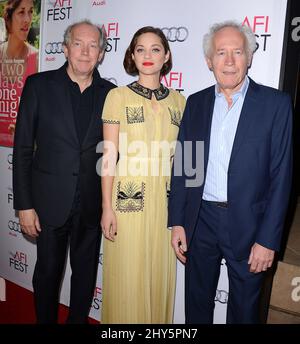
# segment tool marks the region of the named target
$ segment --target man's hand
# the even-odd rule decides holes
[[[22,232],[32,237],[37,237],[41,231],[41,228],[38,216],[35,211],[34,209],[29,209],[25,210],[20,210],[19,213],[19,220]]]
[[[272,266],[272,265],[274,258],[275,251],[267,248],[257,243],[255,243],[252,247],[248,262],[249,265],[250,263],[250,272],[258,273],[262,271],[265,271]]]
[[[186,261],[185,252],[187,251],[186,236],[184,228],[181,226],[174,226],[172,227],[171,244],[172,246],[178,259],[179,259],[184,265]]]

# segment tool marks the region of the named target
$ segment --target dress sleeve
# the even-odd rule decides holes
[[[120,124],[121,110],[121,97],[120,90],[119,88],[115,88],[110,91],[107,96],[105,101],[103,110],[102,115],[102,119],[103,123],[114,124]]]

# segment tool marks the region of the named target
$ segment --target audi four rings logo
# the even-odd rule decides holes
[[[8,226],[9,230],[16,232],[22,233],[20,224],[17,222],[11,220],[8,222]]]
[[[8,154],[7,159],[8,164],[12,165],[10,164],[12,164],[13,156],[12,154]]]
[[[161,29],[165,35],[168,41],[173,42],[183,42],[188,38],[189,32],[187,28],[182,26],[180,27],[171,27],[169,28],[165,27]]]
[[[45,47],[45,53],[48,54],[59,54],[63,53],[63,46],[62,42],[48,42]]]
[[[215,299],[215,301],[219,302],[223,304],[226,304],[228,300],[228,292],[224,290],[218,290],[217,288]]]

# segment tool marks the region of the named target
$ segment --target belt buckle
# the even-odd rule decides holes
[[[217,207],[225,208],[228,208],[228,202],[217,202],[216,206],[217,204]]]

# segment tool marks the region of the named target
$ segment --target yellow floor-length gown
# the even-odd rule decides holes
[[[171,232],[167,227],[167,213],[168,193],[170,185],[170,164],[175,149],[168,149],[171,143],[176,141],[178,130],[185,104],[185,98],[179,93],[161,85],[159,89],[152,91],[135,82],[127,86],[111,90],[106,99],[102,117],[104,123],[120,124],[119,143],[119,158],[113,186],[112,203],[117,219],[117,235],[114,243],[104,238],[103,263],[102,315],[101,319],[102,323],[171,323],[173,318],[176,271],[176,258],[170,242]],[[155,108],[153,106],[152,96],[157,100]],[[157,149],[157,145],[161,145],[162,149]]]

